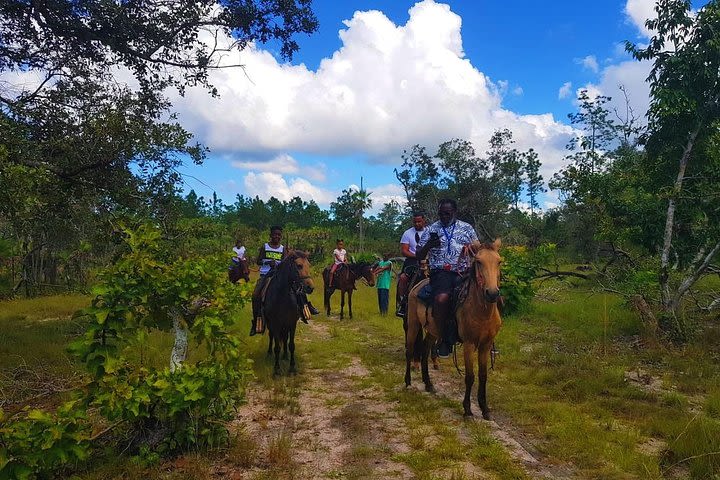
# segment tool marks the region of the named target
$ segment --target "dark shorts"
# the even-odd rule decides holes
[[[460,276],[457,272],[441,270],[432,270],[430,274],[430,283],[434,297],[443,293],[451,294],[457,283],[460,277]]]
[[[417,272],[419,267],[419,261],[415,258],[406,258],[402,266],[402,272],[410,276]]]

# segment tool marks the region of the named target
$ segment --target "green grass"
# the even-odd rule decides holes
[[[496,342],[501,352],[487,384],[490,407],[531,443],[543,464],[571,471],[578,478],[665,478],[689,475],[700,480],[720,473],[720,341],[720,328],[710,325],[683,347],[636,347],[636,340],[643,337],[643,327],[630,309],[613,295],[590,295],[582,284],[576,289],[569,287],[559,292],[554,303],[537,302],[529,312],[506,319]],[[358,357],[369,374],[354,381],[352,388],[357,391],[370,387],[377,388],[407,429],[408,452],[393,456],[394,461],[404,463],[418,479],[467,477],[460,465],[468,460],[499,478],[527,478],[521,467],[493,437],[486,422],[463,422],[460,391],[450,399],[401,388],[404,369],[401,320],[377,315],[376,291],[361,284],[354,295],[354,320],[327,319],[322,315],[312,321],[328,326],[322,338],[301,323],[298,328],[298,376],[272,379],[272,361],[266,358],[267,336],[245,337],[246,353],[253,359],[258,383],[271,408],[296,414],[302,406],[297,403],[308,373],[315,368],[330,372],[349,366]],[[64,344],[82,329],[67,317],[87,302],[85,297],[50,297],[0,304],[0,371],[4,375],[24,362],[33,368],[52,363],[67,374]],[[330,395],[325,402],[330,411],[341,413],[342,427],[355,438],[342,471],[337,471],[337,478],[371,478],[373,457],[388,454],[371,442],[366,424],[383,421],[360,410],[349,410],[341,398]],[[89,476],[84,478],[116,478],[138,474],[148,478],[171,478],[159,473],[159,467],[142,468],[122,460],[107,461],[115,466],[102,466],[106,476]],[[150,361],[166,363],[172,339],[159,333],[147,351]],[[662,388],[655,392],[625,379],[625,372],[639,370],[661,380]],[[271,467],[254,478],[292,478],[293,472]],[[235,329],[244,337],[249,326],[249,306],[239,316]],[[289,439],[278,438],[274,456],[280,458]],[[323,303],[318,288],[311,298],[317,307]],[[238,454],[237,465],[247,465],[251,458]],[[339,310],[339,295],[332,296],[333,313]],[[419,375],[413,371],[413,382],[420,382]],[[661,445],[653,450],[645,447],[651,444]]]

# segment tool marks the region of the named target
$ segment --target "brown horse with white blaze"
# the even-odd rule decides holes
[[[465,416],[472,416],[470,395],[474,381],[474,356],[477,351],[478,367],[478,403],[484,419],[490,419],[486,395],[487,369],[494,340],[502,324],[497,302],[500,297],[500,266],[502,260],[499,253],[501,243],[499,239],[492,243],[472,242],[466,250],[471,259],[469,271],[460,288],[465,293],[464,300],[460,300],[455,311],[459,335],[462,340],[465,366],[465,394],[463,404]],[[428,358],[431,347],[440,336],[438,324],[432,315],[432,306],[428,307],[416,297],[421,288],[428,283],[427,279],[417,284],[410,292],[408,302],[408,330],[406,336],[406,365],[405,384],[410,385],[410,363],[413,357],[415,339],[419,332],[425,332],[421,364],[422,377],[427,391],[434,391],[428,372]]]

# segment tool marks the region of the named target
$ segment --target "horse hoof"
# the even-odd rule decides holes
[[[426,384],[425,387],[425,391],[429,393],[434,393],[435,391],[434,386],[431,384]]]
[[[483,412],[482,414],[482,418],[485,420],[489,421],[491,420],[491,416],[490,416],[489,412]]]
[[[288,370],[288,375],[294,376],[297,375],[297,370],[294,368],[292,368]]]
[[[463,415],[466,418],[474,417],[473,413],[470,411],[465,411]]]

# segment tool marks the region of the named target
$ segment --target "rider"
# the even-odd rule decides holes
[[[404,317],[406,306],[406,297],[408,292],[409,282],[414,269],[420,268],[416,255],[416,247],[426,227],[426,221],[424,213],[416,211],[412,213],[412,222],[413,226],[404,232],[400,241],[401,253],[405,259],[398,280],[396,296],[396,315],[400,317]]]
[[[250,336],[254,336],[257,333],[263,333],[256,330],[256,324],[264,325],[261,314],[262,300],[262,292],[267,282],[268,278],[272,276],[273,269],[285,258],[287,251],[281,243],[282,233],[282,227],[273,225],[270,229],[270,237],[269,242],[265,243],[259,250],[256,262],[260,267],[259,271],[260,277],[257,282],[253,293],[252,300],[253,320],[251,325]],[[299,299],[299,303],[307,305],[310,313],[314,315],[320,313],[311,303],[304,293]],[[307,324],[307,319],[304,314],[300,317]],[[300,311],[305,311],[300,304]]]
[[[424,259],[429,253],[428,260],[430,272],[430,283],[434,297],[433,308],[433,315],[438,322],[442,337],[438,350],[439,356],[446,359],[451,352],[453,346],[457,340],[456,329],[452,320],[451,297],[454,288],[457,283],[461,273],[468,269],[467,260],[462,256],[463,248],[468,244],[479,238],[471,225],[457,219],[457,203],[451,199],[442,199],[438,205],[438,220],[424,230],[417,247],[417,259]]]
[[[232,260],[235,264],[239,264],[241,260],[245,258],[246,249],[243,245],[242,239],[237,238],[235,244],[232,250],[234,254]]]
[[[286,254],[286,248],[281,244],[282,232],[281,226],[271,226],[269,242],[260,247],[256,261],[260,267],[259,272],[260,276],[257,282],[253,293],[252,300],[253,319],[251,325],[250,336],[254,336],[257,333],[263,333],[256,331],[256,324],[263,325],[261,313],[262,300],[261,296],[271,270],[282,261]]]
[[[344,247],[344,241],[341,239],[336,239],[336,248],[333,252],[334,262],[330,270],[329,279],[329,283],[328,285],[332,286],[334,274],[339,267],[343,265],[347,264],[347,253]]]

